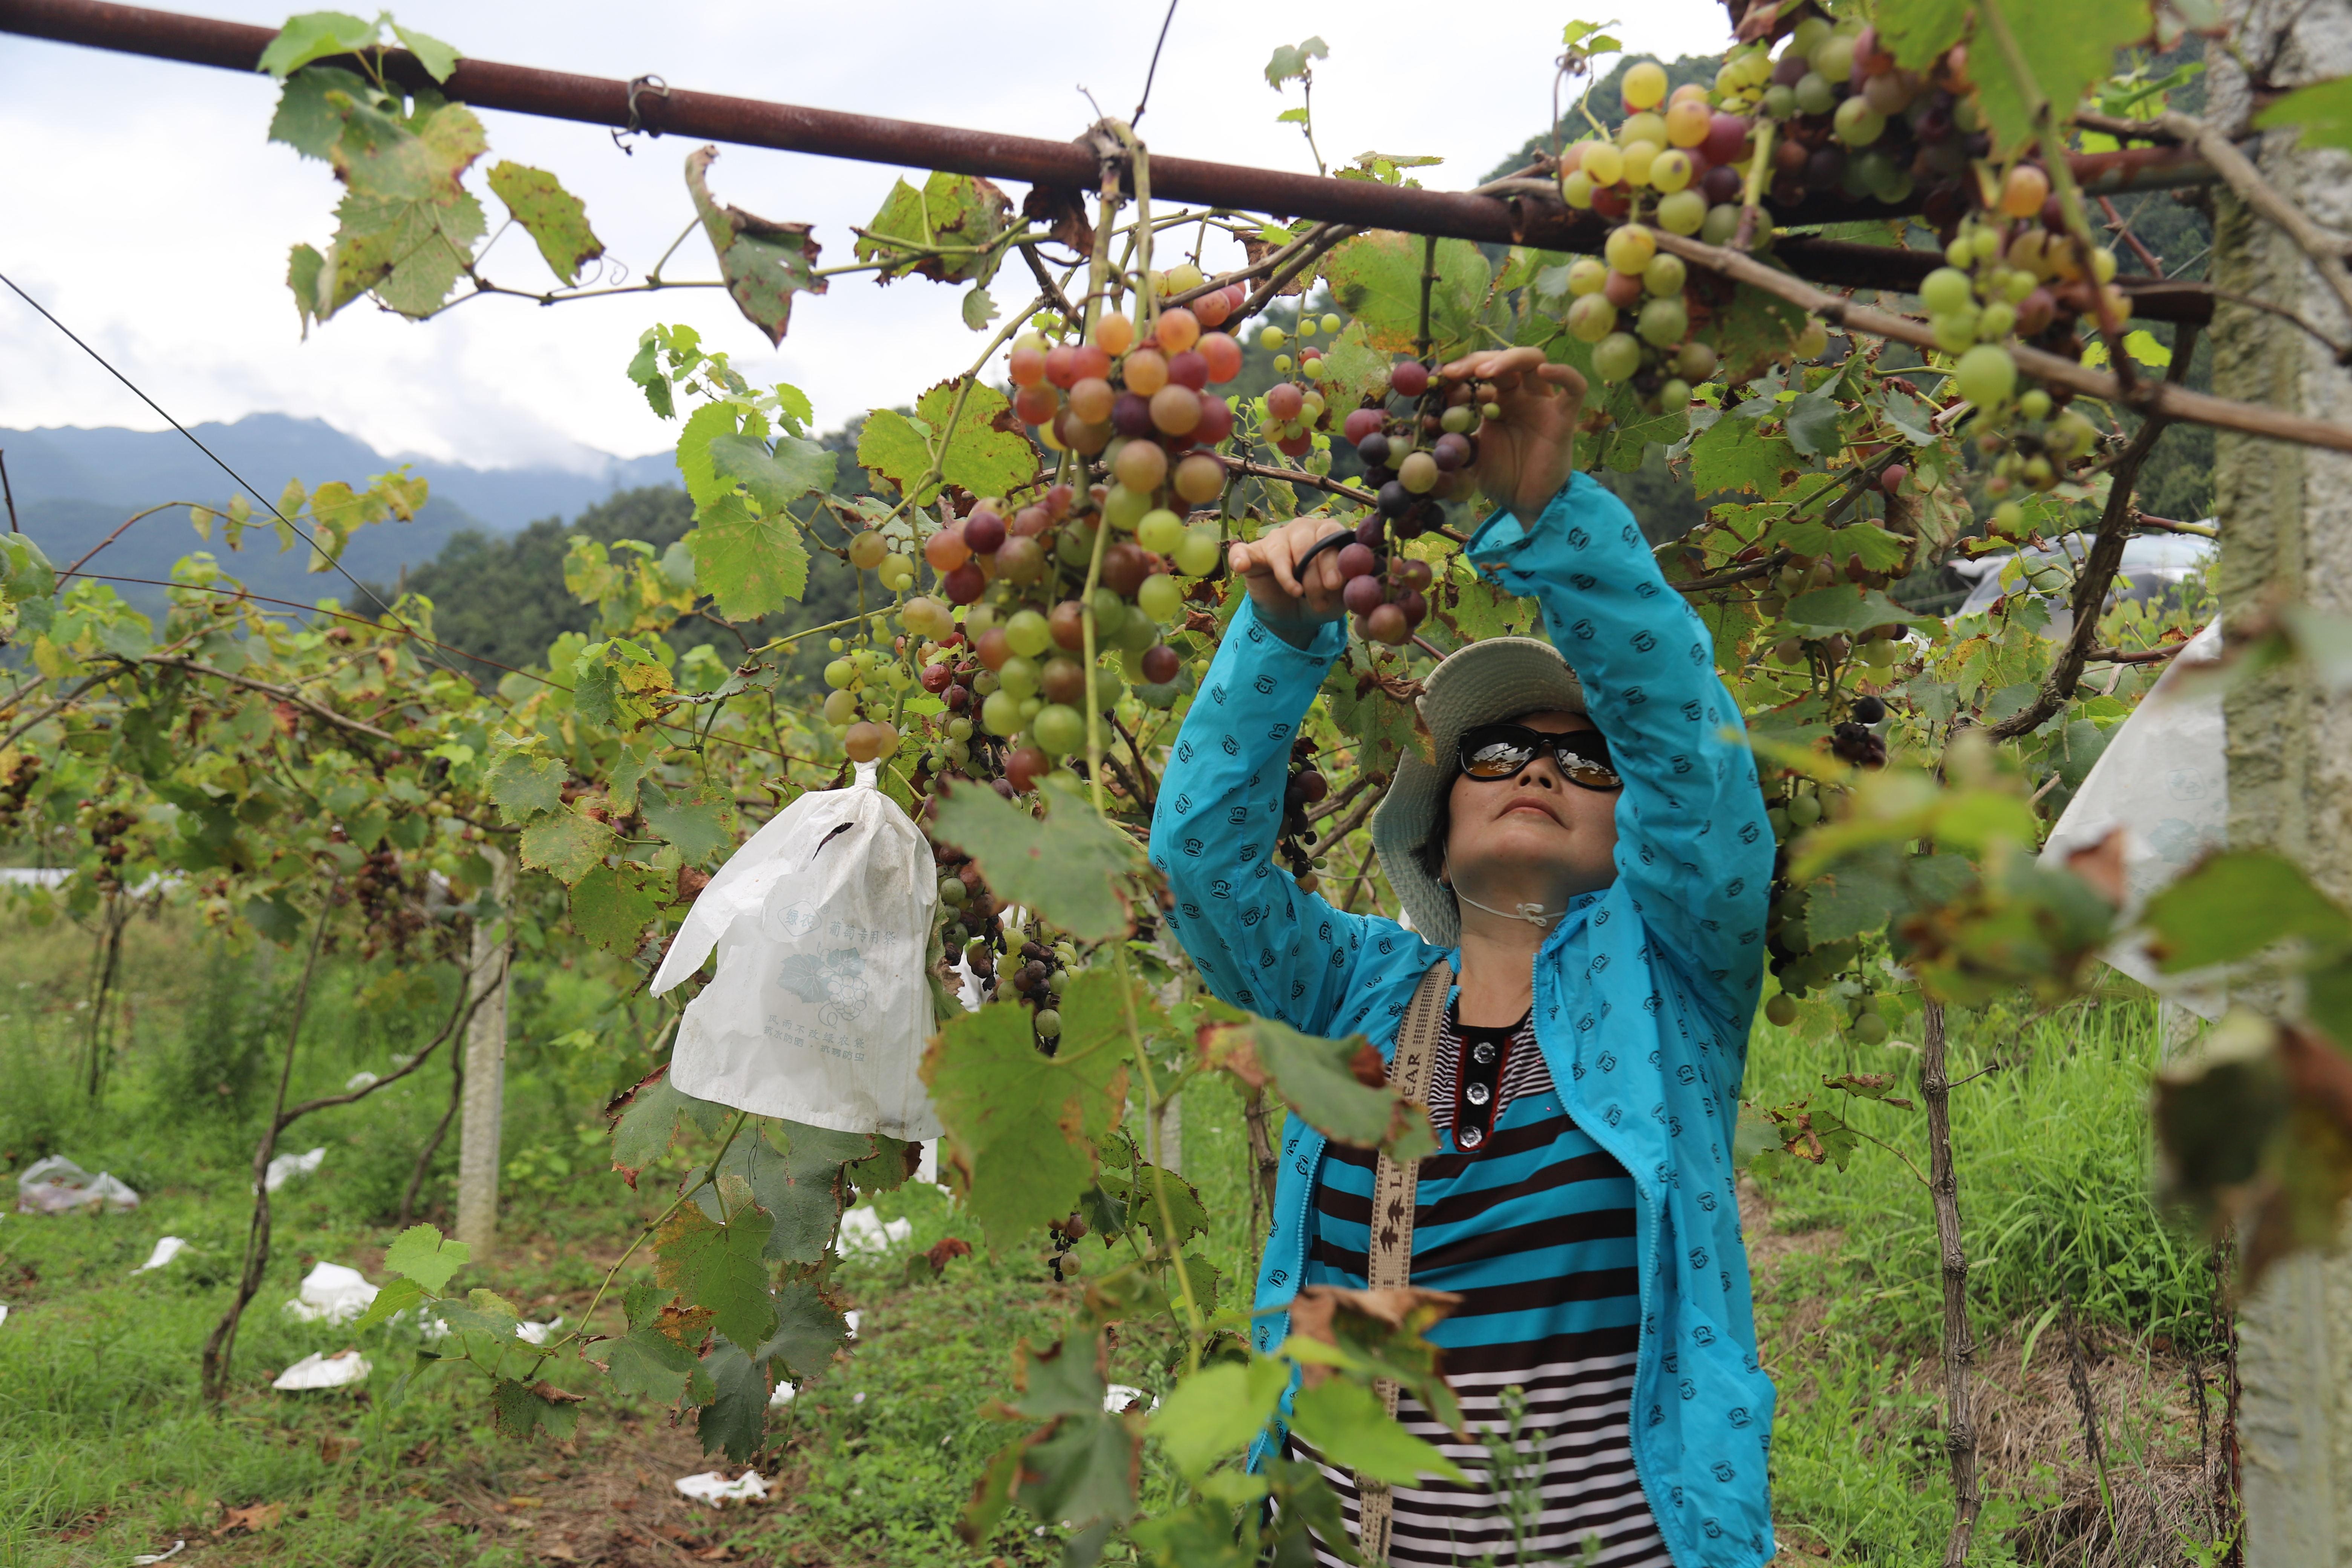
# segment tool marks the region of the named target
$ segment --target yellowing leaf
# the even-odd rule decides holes
[[[566,286],[577,284],[582,266],[604,254],[605,247],[588,225],[583,203],[565,189],[554,174],[507,160],[491,168],[488,185],[531,237],[552,273]]]

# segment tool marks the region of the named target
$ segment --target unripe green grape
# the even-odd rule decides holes
[[[983,698],[995,693],[999,689],[998,676],[993,672],[983,668],[974,674],[971,689],[977,696]]]
[[[1258,342],[1261,348],[1270,352],[1280,351],[1287,341],[1286,332],[1279,326],[1266,325],[1260,332]]]
[[[1298,372],[1311,381],[1320,381],[1328,375],[1328,360],[1319,357],[1304,362]]]
[[[1885,119],[1872,109],[1866,100],[1857,97],[1848,99],[1837,107],[1834,121],[1835,132],[1841,141],[1853,147],[1865,147],[1876,142],[1885,132]]]
[[[1581,169],[1570,172],[1561,181],[1561,196],[1566,205],[1579,210],[1589,210],[1593,203],[1595,185],[1592,176]]]
[[[1045,705],[1042,696],[1032,696],[1019,700],[1018,711],[1021,723],[1026,725],[1032,722]]]
[[[969,763],[972,754],[971,747],[967,740],[950,740],[943,749],[943,755],[949,764],[957,767],[961,767]]]
[[[1287,374],[1294,369],[1294,361],[1288,353],[1276,354],[1272,365],[1277,374]]]
[[[1017,655],[1008,659],[998,673],[999,689],[1017,700],[1035,694],[1039,688],[1042,677],[1040,667],[1030,658]]]
[[[1689,382],[1702,383],[1713,377],[1718,363],[1717,353],[1712,345],[1702,341],[1694,340],[1685,343],[1676,354],[1673,365],[1675,374]]]
[[[1462,434],[1471,429],[1476,414],[1467,404],[1447,407],[1440,417],[1441,429],[1445,433]]]
[[[1617,331],[1607,335],[1595,344],[1592,359],[1595,373],[1603,383],[1614,384],[1627,380],[1636,373],[1640,364],[1640,347],[1634,336]]]
[[[1183,589],[1173,578],[1164,574],[1153,574],[1139,586],[1137,596],[1138,606],[1151,622],[1164,625],[1175,619],[1181,610],[1183,602]],[[1180,538],[1165,553],[1171,553],[1181,546],[1183,540]]]
[[[1844,35],[1835,35],[1825,41],[1811,57],[1814,70],[1832,83],[1846,83],[1852,77],[1855,49],[1853,37]]]
[[[1980,344],[1967,350],[1960,357],[1955,372],[1955,386],[1960,396],[1981,408],[1996,407],[2007,402],[2014,391],[2017,378],[2016,363],[2007,351],[1992,344]]]
[[[1664,348],[1677,342],[1686,334],[1688,327],[1687,310],[1681,297],[1677,295],[1670,298],[1654,299],[1644,304],[1638,318],[1637,331],[1641,338],[1654,346]]]
[[[856,719],[857,711],[856,702],[852,694],[845,690],[835,690],[825,700],[823,711],[827,721],[836,726],[845,726]]]
[[[1085,750],[1087,742],[1086,720],[1078,710],[1063,704],[1052,704],[1039,709],[1032,725],[1032,734],[1042,750],[1057,758]]]
[[[835,636],[827,639],[827,647],[829,650],[836,654],[845,651],[846,645],[844,639],[838,636]]]
[[[1310,338],[1316,335],[1318,330],[1316,319],[1302,312],[1297,325],[1297,334],[1302,339]]]
[[[1945,247],[1944,254],[1950,268],[1966,268],[1971,267],[1975,259],[1973,248],[1967,237],[1958,237]]]
[[[1124,621],[1110,640],[1118,648],[1140,651],[1152,646],[1159,640],[1160,628],[1153,619],[1142,612],[1139,605],[1129,609]]]
[[[1606,259],[1612,268],[1620,272],[1638,276],[1644,271],[1656,251],[1654,237],[1643,225],[1628,223],[1611,232],[1605,245]]]
[[[1671,233],[1685,236],[1698,233],[1706,223],[1709,212],[1704,195],[1694,187],[1680,190],[1661,198],[1655,215],[1657,225]],[[1731,208],[1736,226],[1736,209]]]
[[[1785,121],[1793,117],[1797,110],[1797,100],[1793,89],[1784,84],[1775,83],[1764,90],[1761,106],[1767,118],[1778,121]]]
[[[1327,313],[1320,320],[1321,330],[1328,334],[1336,334],[1342,331],[1344,324],[1341,317],[1336,313]]]
[[[1805,361],[1817,359],[1826,352],[1828,346],[1827,329],[1819,320],[1809,320],[1792,345],[1791,353],[1795,359]]]
[[[1222,542],[1216,531],[1209,527],[1196,527],[1189,531],[1186,539],[1174,553],[1174,562],[1179,571],[1189,576],[1201,576],[1215,570],[1222,554]]]
[[[1093,610],[1097,643],[1115,637],[1129,619],[1129,612],[1120,595],[1107,586],[1097,587],[1087,603]]]
[[[1415,451],[1405,458],[1397,469],[1399,482],[1409,491],[1415,494],[1424,494],[1434,486],[1440,471],[1433,458],[1427,452]]]
[[[1663,384],[1658,394],[1659,407],[1664,411],[1671,413],[1687,406],[1692,400],[1692,388],[1688,383],[1677,377],[1669,379]]]
[[[2021,304],[2039,285],[2039,279],[2030,271],[2022,269],[2006,270],[2000,277],[1999,287],[2001,297],[2011,304]]]
[[[1937,344],[1944,353],[1958,354],[1971,349],[1978,342],[1979,316],[1972,307],[1933,317],[1930,325]]]
[[[2020,397],[2018,410],[2021,417],[2029,421],[2038,422],[2049,417],[2053,405],[2053,401],[2047,392],[2038,387],[2030,389]]]
[[[1499,403],[1488,402],[1481,406],[1480,414],[1483,420],[1499,420],[1503,415]]]
[[[850,686],[856,678],[856,670],[852,661],[846,658],[836,658],[827,664],[824,671],[824,679],[828,687],[836,690],[845,689]]]
[[[1113,483],[1104,500],[1104,514],[1112,527],[1123,531],[1133,531],[1152,509],[1150,492],[1129,489],[1124,484]]]
[[[2074,458],[2087,454],[2097,440],[2097,428],[2079,412],[2069,409],[2052,423],[2049,439],[2050,447],[2063,457]]]
[[[1643,287],[1650,295],[1660,298],[1682,294],[1686,279],[1686,267],[1680,258],[1669,253],[1662,253],[1654,258],[1643,273]]]
[[[1714,89],[1719,95],[1727,96],[1740,89],[1747,81],[1739,61],[1727,61],[1718,68],[1714,80]]]
[[[1994,225],[1979,226],[1969,240],[1975,259],[1979,262],[1993,260],[2001,254],[2004,242],[2000,228]]]
[[[1609,273],[1607,266],[1597,258],[1587,257],[1576,259],[1570,267],[1567,281],[1568,291],[1573,299],[1600,292],[1605,286]]]
[[[1185,535],[1184,520],[1172,510],[1159,507],[1145,513],[1136,526],[1137,542],[1144,549],[1159,554],[1170,554],[1181,543]]]
[[[1703,242],[1718,246],[1727,244],[1736,235],[1741,210],[1738,204],[1721,203],[1711,206],[1707,209],[1699,232]],[[1663,211],[1660,219],[1664,222]]]
[[[972,721],[965,715],[956,715],[948,721],[946,731],[951,742],[968,742],[973,731]]]
[[[1805,17],[1791,31],[1788,51],[1790,56],[1810,58],[1832,37],[1832,27],[1829,21],[1817,15]]]
[[[1995,508],[1992,521],[1994,531],[2006,537],[2018,538],[2023,525],[2024,516],[2021,504],[2014,500],[2002,501]]]
[[[1981,339],[1997,340],[2008,336],[2016,325],[2016,308],[2004,300],[1997,300],[1983,308],[1979,316],[1979,334]]]
[[[1578,297],[1571,304],[1567,316],[1567,324],[1570,333],[1582,342],[1598,343],[1616,328],[1617,311],[1602,294],[1595,293]]]
[[[1642,110],[1627,116],[1614,133],[1620,148],[1630,148],[1635,142],[1648,142],[1655,148],[1664,148],[1669,142],[1664,116],[1647,110]]]
[[[1052,643],[1051,627],[1045,616],[1034,609],[1024,609],[1013,613],[1003,628],[1007,642],[1017,654],[1033,658],[1044,653]]]
[[[1839,103],[1832,85],[1818,72],[1810,71],[1795,84],[1794,97],[1797,107],[1803,114],[1815,115],[1830,113]]]

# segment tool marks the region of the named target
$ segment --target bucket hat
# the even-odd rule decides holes
[[[1373,841],[1380,861],[1414,930],[1433,944],[1451,948],[1459,942],[1459,910],[1453,894],[1423,867],[1418,852],[1426,842],[1454,778],[1460,737],[1471,728],[1540,711],[1586,712],[1581,682],[1559,650],[1537,637],[1504,637],[1474,642],[1443,658],[1427,679],[1416,709],[1432,741],[1432,762],[1407,749],[1400,757],[1397,773],[1372,820]]]

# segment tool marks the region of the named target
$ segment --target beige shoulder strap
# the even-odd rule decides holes
[[[1384,1152],[1377,1160],[1367,1276],[1369,1289],[1402,1288],[1410,1284],[1419,1163],[1400,1164]],[[1427,971],[1402,1018],[1389,1074],[1390,1082],[1407,1097],[1426,1104],[1433,1077],[1446,1002],[1454,973],[1443,959]],[[1387,1562],[1391,1520],[1391,1497],[1385,1484],[1358,1475],[1360,1504],[1359,1549],[1367,1563],[1377,1564]],[[1400,1390],[1392,1380],[1381,1380],[1374,1385],[1389,1415],[1395,1415]]]

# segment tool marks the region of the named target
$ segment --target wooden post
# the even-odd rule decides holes
[[[2352,1563],[2352,1253],[2305,1253],[2273,1267],[2239,1311],[2240,1426],[2247,1568],[2335,1568]],[[2298,664],[2245,678],[2225,699],[2231,847],[2272,847],[2298,861],[2332,899],[2352,904],[2352,694],[2329,694]],[[2215,510],[2221,522],[2221,594],[2228,624],[2242,627],[2285,600],[2340,616],[2352,612],[2352,458],[2220,433],[2215,443]],[[2232,137],[2247,131],[2256,99],[2352,73],[2352,34],[2342,5],[2305,6],[2277,0],[2237,0],[2227,8],[2241,25],[2235,42],[2209,48],[2209,121]],[[2213,319],[2215,393],[2260,399],[2284,413],[2342,420],[2352,416],[2352,375],[2295,325],[2225,301]],[[2217,288],[2276,302],[2341,342],[2352,331],[2342,305],[2296,244],[2226,186],[2216,186],[2212,280]],[[2252,155],[2264,179],[2325,228],[2352,236],[2352,158],[2339,151],[2301,149],[2292,130],[2263,133]],[[2300,995],[2264,990],[2237,999],[2294,1015]],[[2258,62],[2264,77],[2251,83],[2244,62]]]
[[[484,998],[470,1020],[467,1034],[456,1220],[456,1237],[471,1247],[476,1262],[487,1258],[496,1246],[504,1063],[508,1032],[508,996],[514,870],[512,859],[487,845],[479,852],[495,868],[491,896],[496,913],[476,919],[467,982],[472,993]]]

